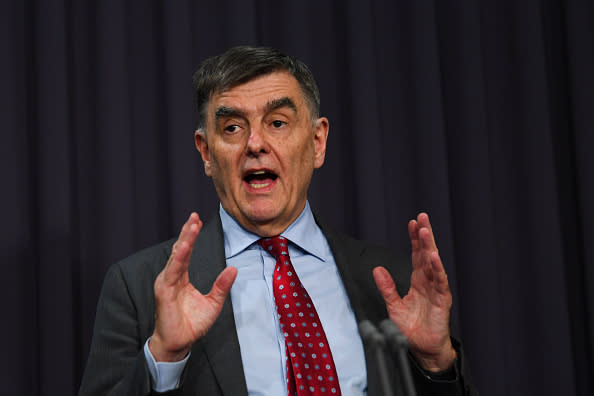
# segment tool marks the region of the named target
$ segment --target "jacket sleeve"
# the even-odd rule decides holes
[[[440,396],[477,396],[478,394],[470,383],[468,371],[466,367],[464,355],[461,343],[452,337],[452,343],[457,353],[457,358],[452,368],[444,372],[438,373],[430,373],[422,369],[417,363],[413,356],[409,352],[409,358],[413,380],[415,384],[417,395],[429,396],[433,395]]]
[[[142,304],[138,300],[138,291],[131,290],[128,277],[124,275],[124,271],[120,263],[111,266],[106,276],[99,299],[90,353],[79,392],[79,396],[142,396],[159,394],[152,391],[151,378],[143,351],[143,347],[153,323],[152,319],[154,302],[151,298],[153,290],[145,290]],[[140,278],[155,276],[149,268],[145,268]],[[151,284],[150,279],[135,279],[140,282]],[[164,394],[177,395],[176,390]]]

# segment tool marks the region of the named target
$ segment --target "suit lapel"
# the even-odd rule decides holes
[[[328,242],[334,257],[335,261],[355,315],[357,322],[367,319],[374,321],[377,302],[376,297],[380,295],[376,292],[376,288],[372,276],[372,266],[367,263],[363,256],[365,251],[366,247],[362,242],[344,236],[335,232],[316,219]],[[370,302],[370,296],[374,301]]]
[[[370,263],[365,257],[366,245],[360,241],[349,238],[335,232],[315,219],[325,235],[331,249],[356,319],[358,323],[366,319],[375,324],[387,316],[385,306],[377,289],[372,274],[372,268],[380,263]],[[374,352],[364,342],[363,346],[365,354],[368,386],[367,392],[368,396],[382,395],[379,379],[377,375],[378,371],[377,363]]]
[[[231,300],[228,296],[219,316],[209,331],[201,341],[217,381],[224,394],[228,396],[247,395],[247,391],[240,350],[235,324]],[[223,233],[220,219],[218,213],[202,230],[193,252],[189,269],[190,282],[203,294],[209,293],[216,278],[226,266],[224,251],[224,244]]]

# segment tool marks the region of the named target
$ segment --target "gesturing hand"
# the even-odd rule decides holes
[[[413,270],[408,294],[402,298],[398,294],[393,279],[384,267],[376,267],[373,271],[375,282],[386,303],[388,313],[390,318],[408,339],[411,351],[421,366],[426,370],[437,372],[442,371],[450,367],[456,357],[456,353],[451,344],[449,327],[450,311],[452,303],[452,298],[447,277],[436,246],[428,215],[422,212],[415,220],[411,220],[408,225],[409,234],[412,247],[412,260]]]
[[[203,296],[189,281],[188,268],[193,247],[197,237],[202,227],[202,222],[196,213],[192,213],[182,228],[178,239],[173,247],[171,255],[164,269],[157,277],[154,285],[155,301],[155,328],[149,343],[149,348],[156,361],[181,361],[189,351],[194,342],[205,335],[218,316],[237,274],[237,270],[232,267],[228,267],[218,276],[209,294]]]

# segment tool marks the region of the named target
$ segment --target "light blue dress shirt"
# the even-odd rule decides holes
[[[285,344],[275,309],[272,287],[272,276],[276,260],[256,243],[261,237],[245,230],[221,207],[220,213],[224,235],[226,264],[237,268],[238,274],[230,293],[240,347],[243,366],[249,395],[287,395],[286,376]],[[358,396],[366,394],[367,380],[363,345],[358,333],[357,324],[327,240],[318,226],[317,227],[308,203],[302,213],[281,235],[290,240],[289,253],[294,268],[313,301],[330,346],[336,367],[343,396]],[[156,363],[150,354],[147,341],[145,345],[145,354],[154,383],[154,390],[161,391],[175,388],[187,359],[178,363]]]

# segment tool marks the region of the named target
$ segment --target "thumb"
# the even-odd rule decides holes
[[[383,267],[379,266],[373,269],[373,276],[377,287],[385,301],[388,306],[390,306],[395,303],[401,300],[401,298],[398,293],[393,279],[389,272]]]
[[[237,274],[237,268],[229,266],[222,271],[217,278],[214,283],[211,290],[207,296],[214,301],[217,306],[222,306],[236,278]]]

